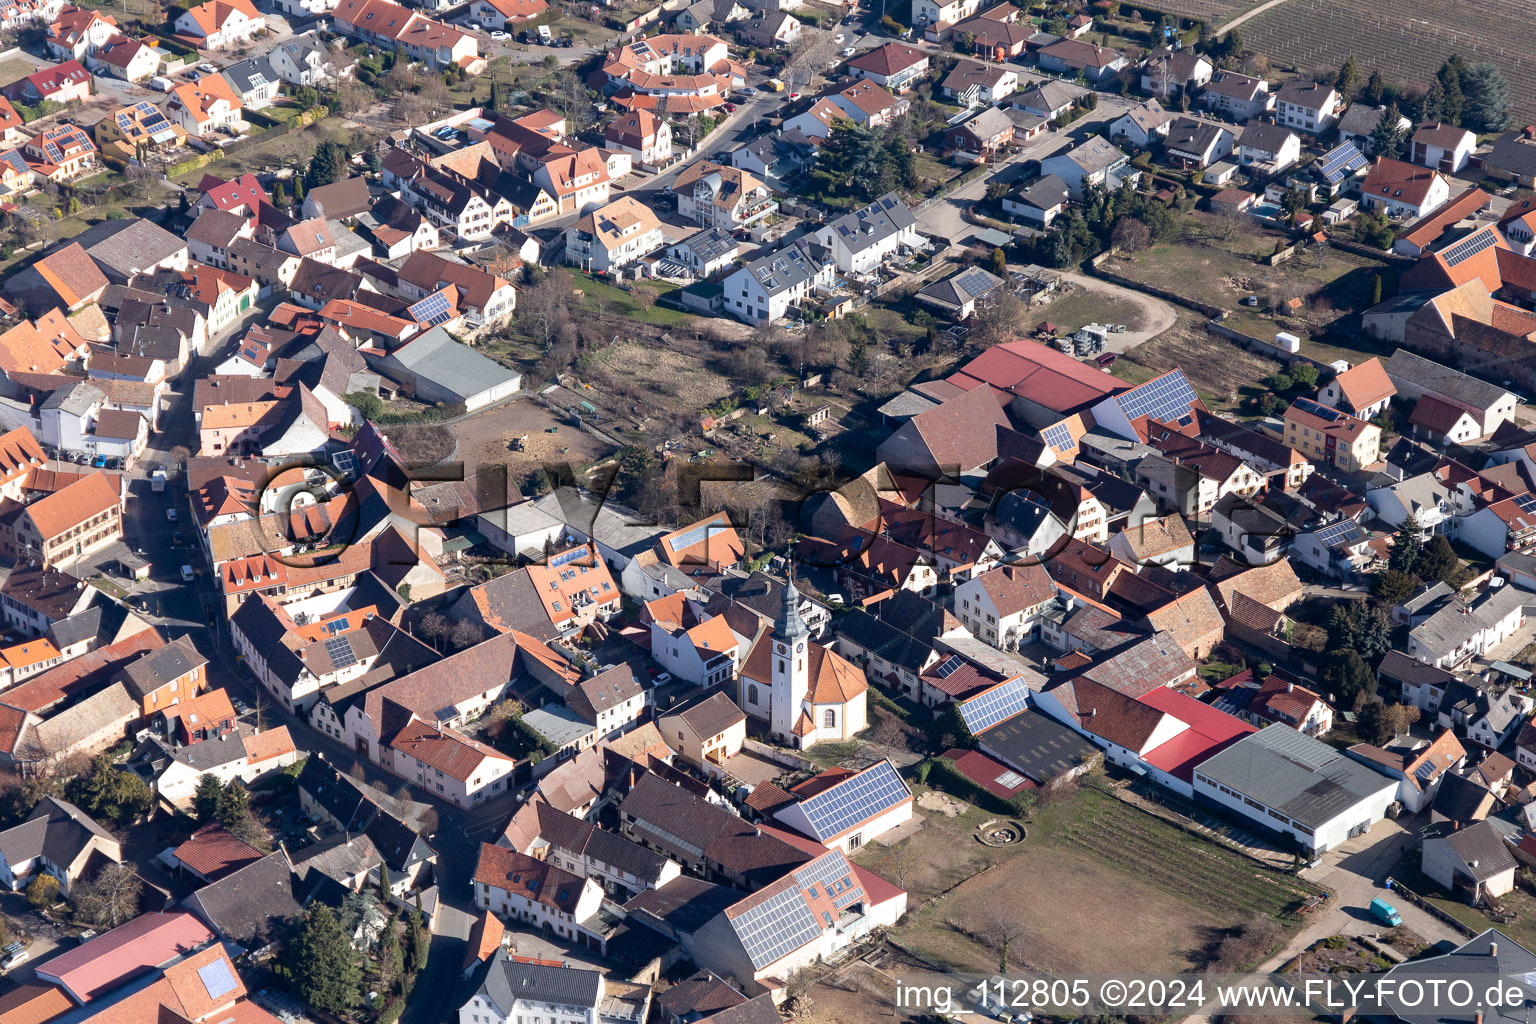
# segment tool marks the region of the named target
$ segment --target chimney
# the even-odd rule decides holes
[[[1489,949],[1489,953],[1490,957],[1497,957],[1498,947],[1497,942],[1490,942]]]
[[[1294,684],[1290,682],[1286,682],[1286,692],[1291,694],[1294,690]]]

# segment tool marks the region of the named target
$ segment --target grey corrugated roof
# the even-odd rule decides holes
[[[1499,402],[1507,392],[1503,388],[1471,376],[1403,349],[1397,349],[1385,364],[1385,368],[1394,385],[1402,389],[1398,382],[1402,380],[1475,409],[1486,410]]]
[[[462,398],[468,398],[496,386],[521,380],[521,375],[455,340],[442,327],[436,327],[407,342],[392,354],[395,361],[418,377],[432,382]]]
[[[1325,743],[1285,725],[1276,724],[1249,735],[1197,766],[1200,774],[1284,814],[1303,826],[1317,828],[1358,803],[1397,785],[1396,781],[1353,761]]]

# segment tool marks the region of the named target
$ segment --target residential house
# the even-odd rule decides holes
[[[995,105],[1015,91],[1018,84],[1017,74],[1006,66],[1001,67],[961,59],[940,83],[940,87],[950,99],[962,106],[969,107]]]
[[[1284,412],[1285,443],[1314,461],[1335,466],[1346,472],[1355,472],[1380,462],[1380,428],[1358,417],[1308,399],[1298,399]]]
[[[82,61],[93,54],[112,39],[122,34],[115,18],[94,10],[84,9],[69,4],[64,6],[55,20],[48,26],[46,44],[49,53],[56,59]]]
[[[657,718],[657,728],[675,754],[685,762],[705,772],[717,772],[728,759],[740,753],[746,737],[746,714],[723,692],[716,692],[707,697],[673,709]]]
[[[960,584],[955,591],[955,613],[963,626],[979,639],[1002,650],[1016,650],[1037,640],[1042,614],[1056,596],[1055,585],[1044,568],[1038,563],[1022,563],[993,569]]]
[[[121,494],[116,480],[99,471],[82,477],[53,493],[32,502],[21,509],[14,519],[0,523],[0,550],[13,558],[29,558],[48,566],[67,565],[122,539]]]
[[[913,794],[887,758],[858,771],[838,767],[825,771],[793,787],[788,792],[798,799],[775,810],[774,817],[796,832],[814,840],[825,848],[851,854],[870,842],[911,820],[913,812]]]
[[[785,316],[790,308],[832,287],[836,265],[832,260],[823,260],[811,245],[802,242],[791,244],[749,263],[727,276],[721,283],[726,312],[749,324],[775,321]]]
[[[1240,164],[1247,169],[1250,175],[1274,176],[1294,166],[1301,156],[1301,139],[1296,133],[1282,126],[1259,121],[1246,124],[1237,141],[1237,152]]]
[[[1066,181],[1056,174],[1048,174],[1030,181],[1021,183],[1003,197],[1002,206],[1005,211],[1037,225],[1042,229],[1048,227],[1070,202],[1071,191]]]
[[[1110,123],[1110,135],[1112,139],[1121,140],[1140,148],[1148,148],[1156,141],[1166,137],[1174,117],[1154,98],[1135,105],[1124,114]]]
[[[466,998],[453,1017],[457,1024],[510,1024],[548,1015],[551,1021],[588,1023],[607,1018],[611,1002],[605,998],[605,975],[600,971],[572,968],[562,963],[542,961],[532,962],[526,957],[517,957],[498,947],[492,954],[470,964],[465,989]],[[477,0],[476,7],[489,6],[488,0]]]
[[[1192,95],[1211,81],[1215,68],[1210,59],[1192,48],[1173,50],[1163,47],[1154,51],[1143,61],[1140,71],[1140,84],[1143,91],[1163,100],[1180,93]]]
[[[206,668],[209,659],[197,651],[187,637],[180,637],[120,669],[113,679],[122,683],[129,694],[140,706],[143,716],[148,718],[182,702],[190,700],[207,686]]]
[[[1481,820],[1458,830],[1449,822],[1433,827],[1423,840],[1420,870],[1447,891],[1458,895],[1473,905],[1508,894],[1515,888],[1515,875],[1518,864],[1506,835],[1489,820]]]
[[[899,95],[908,91],[929,72],[930,59],[926,52],[893,41],[847,61],[844,68],[858,78],[869,80],[889,91]]]
[[[307,33],[282,42],[267,55],[267,59],[280,79],[290,85],[322,87],[337,83],[352,76],[356,61],[342,49],[333,50],[320,41],[313,33]],[[330,0],[319,0],[326,3]]]
[[[595,273],[611,273],[637,261],[657,249],[663,241],[660,223],[653,211],[632,196],[624,196],[599,209],[585,214],[565,231],[565,259],[567,263]]]
[[[910,109],[910,101],[895,94],[870,80],[857,80],[825,94],[824,98],[840,111],[840,116],[860,125],[871,127],[885,127]],[[827,132],[813,130],[808,126],[804,129],[808,135],[826,136]]]
[[[706,160],[693,163],[684,169],[673,185],[678,215],[704,227],[717,227],[726,231],[753,226],[773,215],[779,209],[767,187],[751,173],[737,168],[723,166]]]
[[[1319,390],[1318,401],[1322,405],[1341,410],[1363,420],[1370,420],[1386,410],[1397,390],[1378,357],[1373,357],[1338,374]]]
[[[92,171],[98,166],[98,150],[85,129],[74,123],[61,123],[49,127],[27,141],[22,150],[30,169],[40,177],[53,182],[65,182]]]
[[[1268,83],[1260,79],[1225,70],[1215,72],[1200,96],[1200,104],[1241,124],[1262,116],[1268,111],[1274,98],[1270,93]]]
[[[1080,200],[1084,184],[1098,185],[1110,192],[1116,191],[1126,182],[1135,183],[1140,177],[1140,171],[1129,167],[1129,156],[1101,137],[1093,136],[1067,151],[1046,158],[1041,164],[1041,175],[1055,175],[1066,183],[1073,198]]]
[[[1069,82],[1051,79],[1039,83],[1014,95],[1011,106],[1036,115],[1048,121],[1053,121],[1072,109],[1074,104],[1088,94],[1088,90]]]
[[[508,30],[548,10],[547,0],[477,0],[471,5],[469,13],[471,17],[489,31],[499,30]]]
[[[15,891],[23,888],[41,872],[58,880],[61,894],[67,895],[76,881],[92,876],[105,865],[123,861],[120,842],[75,805],[57,797],[43,798],[20,824],[0,832],[0,883]]]
[[[1380,156],[1362,182],[1360,201],[1362,207],[1368,210],[1383,210],[1389,218],[1398,220],[1422,218],[1442,206],[1450,199],[1449,183],[1439,171]]]
[[[845,273],[865,274],[873,271],[902,248],[915,249],[923,247],[924,239],[918,232],[915,217],[905,203],[894,193],[890,193],[859,209],[839,217],[815,232],[814,238],[829,250],[836,267]]]
[[[1481,655],[1507,638],[1524,624],[1524,600],[1530,595],[1516,586],[1508,585],[1488,593],[1471,605],[1459,598],[1449,602],[1410,631],[1407,650],[1408,655],[1435,668],[1454,669],[1475,655]]]
[[[1302,77],[1286,80],[1275,96],[1275,112],[1277,124],[1313,135],[1320,135],[1335,123],[1345,104],[1345,98],[1331,85],[1315,82]]]
[[[248,127],[242,116],[243,102],[222,76],[208,75],[195,82],[186,82],[174,88],[165,106],[167,116],[182,126],[189,135],[202,136],[218,133],[238,135]]]
[[[1232,132],[1218,124],[1187,117],[1179,117],[1170,124],[1163,140],[1165,159],[1172,165],[1185,168],[1205,168],[1222,159],[1232,152],[1236,140]]]
[[[1408,139],[1408,161],[1446,174],[1458,174],[1465,168],[1477,144],[1476,134],[1461,127],[1436,122],[1420,125]]]
[[[269,106],[275,101],[282,80],[267,58],[258,57],[247,59],[225,67],[220,74],[233,91],[241,100],[244,108],[250,110],[259,110]]]
[[[333,26],[336,32],[365,42],[398,50],[436,70],[453,66],[472,73],[484,66],[476,36],[387,0],[340,0],[334,11]]]
[[[603,889],[597,882],[505,847],[482,843],[472,883],[476,905],[492,912],[501,918],[601,952],[605,946],[598,914],[603,901]]]
[[[639,165],[658,169],[671,162],[673,155],[671,125],[649,110],[637,109],[622,115],[604,129],[604,138],[609,146],[629,153]]]
[[[1118,50],[1076,39],[1065,39],[1038,50],[1037,59],[1040,69],[1074,77],[1080,75],[1090,82],[1101,83],[1116,75],[1129,64],[1126,56]]]
[[[981,163],[995,161],[1014,140],[1015,124],[1003,110],[988,106],[968,120],[947,130],[944,136],[945,146],[952,152],[955,159]]]
[[[185,10],[175,22],[176,33],[194,41],[198,47],[213,50],[234,49],[249,43],[254,37],[266,31],[266,21],[249,0],[209,0]]]
[[[9,101],[37,107],[46,101],[68,106],[86,102],[91,94],[92,76],[79,60],[71,59],[21,78],[0,90]]]

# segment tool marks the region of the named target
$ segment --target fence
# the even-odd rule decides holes
[[[1113,251],[1101,254],[1089,262],[1095,276],[1103,280],[1137,291],[1157,297],[1200,313],[1208,318],[1216,318],[1222,316],[1225,310],[1178,294],[1161,288],[1144,283],[1104,269],[1102,263],[1113,255]]]
[[[1479,933],[1461,921],[1406,887],[1398,880],[1390,876],[1385,881],[1389,891],[1399,894],[1408,902],[1470,938],[1475,936]]]
[[[1236,342],[1256,353],[1288,363],[1299,362],[1306,362],[1321,370],[1331,370],[1330,364],[1300,353],[1292,353],[1270,341],[1256,337],[1234,329],[1212,320],[1205,324],[1206,331]]]

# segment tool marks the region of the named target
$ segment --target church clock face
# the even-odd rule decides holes
[[[796,649],[797,653],[803,653],[805,649],[805,646],[803,642],[797,643]]]
[[[784,654],[788,651],[787,645],[780,643],[776,643],[775,646],[777,653]]]

